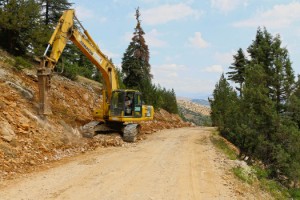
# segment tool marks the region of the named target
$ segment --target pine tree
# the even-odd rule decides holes
[[[278,129],[278,116],[276,112],[275,106],[275,102],[269,98],[269,89],[265,86],[268,79],[268,74],[266,74],[262,66],[258,64],[255,64],[248,67],[250,68],[246,70],[246,80],[244,90],[243,106],[241,109],[245,116],[244,117],[245,121],[244,122],[249,128],[252,134],[247,136],[253,137],[248,139],[251,143],[248,148],[248,152],[267,162],[269,159],[273,159],[269,156],[272,148],[268,145],[272,145],[272,136]]]
[[[233,56],[234,62],[229,68],[230,69],[233,71],[227,73],[228,75],[228,80],[231,80],[239,84],[239,85],[240,86],[235,88],[240,92],[240,98],[242,95],[242,90],[243,84],[245,80],[245,69],[247,64],[247,60],[241,48],[239,48],[236,55]]]
[[[57,24],[58,21],[62,14],[62,12],[70,8],[73,5],[67,0],[39,0],[39,1],[41,5],[42,14],[44,22],[44,24],[50,27],[56,24]]]
[[[233,106],[235,105],[237,101],[237,97],[236,93],[232,87],[229,84],[224,76],[224,74],[222,74],[218,83],[217,83],[213,92],[213,99],[210,100],[211,112],[211,117],[213,125],[218,127],[222,132],[227,130],[227,128],[231,126],[230,118],[233,110]]]
[[[278,113],[282,113],[286,112],[286,106],[285,106],[292,92],[293,86],[295,82],[295,79],[294,72],[291,66],[291,62],[289,58],[288,51],[286,48],[281,47],[281,43],[280,36],[278,35],[273,39],[272,44],[272,55],[274,58],[274,60],[271,67],[272,68],[274,72],[274,76],[272,78],[272,85],[270,86],[271,90],[271,97],[276,103],[276,109]]]
[[[168,90],[165,89],[165,87],[162,91],[162,94],[163,102],[161,106],[162,108],[171,113],[178,114],[178,108],[177,104],[176,95],[174,89]]]
[[[295,83],[295,88],[291,96],[290,97],[288,102],[287,105],[288,116],[290,116],[293,121],[297,124],[299,130],[300,128],[300,75],[298,75],[298,80],[296,84]]]
[[[136,15],[137,24],[135,28],[134,34],[130,43],[124,54],[122,61],[122,71],[124,75],[124,83],[127,87],[132,88],[137,88],[143,91],[143,87],[149,87],[143,85],[151,83],[152,76],[150,73],[149,54],[149,50],[144,38],[144,32],[141,26],[139,7],[136,10]]]
[[[262,30],[258,28],[255,40],[252,43],[247,50],[250,55],[241,77],[235,61],[233,64],[232,71],[229,75],[231,79],[238,83],[242,80],[242,96],[239,98],[235,98],[233,89],[229,86],[223,74],[213,93],[214,99],[210,100],[212,112],[211,115],[213,123],[220,129],[222,134],[238,146],[242,153],[246,154],[252,158],[261,160],[265,165],[270,173],[269,176],[278,178],[284,176],[294,181],[299,181],[300,175],[299,167],[300,167],[300,108],[300,80],[295,85],[294,74],[289,58],[287,48],[281,47],[281,41],[279,36],[273,37],[266,29]],[[241,50],[234,58],[237,61],[239,57],[243,58]]]
[[[284,105],[287,101],[291,93],[294,82],[294,73],[291,66],[291,62],[289,58],[287,49],[281,47],[281,43],[280,36],[273,38],[271,34],[264,28],[263,32],[259,27],[257,30],[256,38],[251,45],[247,49],[251,57],[251,64],[258,64],[262,66],[265,73],[268,74],[265,86],[269,89],[269,96],[276,104],[276,109],[278,113],[283,113],[286,109]]]
[[[11,53],[18,55],[23,55],[30,50],[31,47],[35,45],[34,43],[36,39],[35,31],[39,28],[39,5],[33,0],[8,0],[4,1],[1,1],[0,12],[0,38],[1,36],[0,46]]]

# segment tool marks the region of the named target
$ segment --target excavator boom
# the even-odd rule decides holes
[[[107,99],[111,99],[112,91],[118,89],[118,85],[115,68],[111,62],[102,52],[86,30],[84,28],[76,17],[74,10],[66,10],[63,14],[58,23],[49,41],[48,46],[44,54],[40,65],[38,69],[39,95],[40,99],[39,106],[39,114],[44,115],[51,114],[51,110],[49,106],[48,97],[48,92],[50,85],[51,75],[68,41],[71,40],[81,51],[100,71],[103,77],[104,81],[105,90],[107,93]],[[74,24],[75,20],[77,21],[83,31],[82,33]],[[52,48],[50,56],[47,56],[47,52],[51,46]]]

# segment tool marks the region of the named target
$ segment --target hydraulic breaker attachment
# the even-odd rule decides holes
[[[43,58],[37,70],[38,81],[39,93],[39,115],[45,116],[48,115],[52,114],[48,98],[48,92],[50,88],[50,83],[52,71],[51,68],[47,68],[46,65],[46,60],[47,59]]]

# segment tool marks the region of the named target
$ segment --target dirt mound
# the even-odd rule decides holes
[[[38,88],[36,72],[34,69],[17,70],[13,66],[15,62],[14,58],[4,52],[0,52],[0,87],[1,87],[0,100],[0,179],[15,177],[15,175],[36,170],[42,165],[47,165],[47,163],[100,147],[113,146],[123,146],[128,144],[123,142],[119,134],[99,135],[92,139],[82,138],[79,132],[79,127],[93,120],[92,115],[93,109],[101,106],[101,86],[97,83],[90,84],[90,81],[82,80],[75,82],[58,75],[53,75],[49,97],[53,114],[45,120],[41,119],[38,115]],[[141,123],[142,127],[142,133],[150,133],[161,129],[177,127],[188,126],[189,124],[182,122],[178,116],[169,114],[165,111],[161,110],[155,114],[155,121]],[[140,140],[146,137],[141,135]]]
[[[156,111],[154,116],[154,120],[153,121],[149,121],[141,122],[142,127],[141,132],[147,134],[158,131],[164,129],[178,128],[183,127],[192,126],[190,123],[186,122],[185,122],[177,115],[168,113],[168,112],[162,109]]]

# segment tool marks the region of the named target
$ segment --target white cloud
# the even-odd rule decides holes
[[[99,17],[95,14],[93,10],[87,8],[82,6],[76,6],[75,8],[76,12],[77,13],[75,13],[79,20],[82,21],[86,20],[90,20],[92,19],[97,21],[101,23],[103,23],[107,21],[107,18],[105,17]]]
[[[233,25],[236,27],[252,27],[265,26],[269,28],[283,28],[291,26],[294,22],[298,21],[299,23],[300,19],[300,3],[298,2],[291,2],[293,3],[276,5],[271,9],[266,11],[258,11],[252,18],[234,23]]]
[[[215,82],[214,80],[208,79],[194,78],[186,76],[179,76],[181,77],[168,78],[158,77],[154,77],[153,83],[158,84],[159,84],[164,87],[168,89],[169,89],[173,88],[175,91],[177,95],[183,94],[184,95],[188,93],[193,94],[197,94],[210,93],[212,92],[214,88]]]
[[[127,43],[131,41],[133,36],[133,33],[131,32],[127,32],[123,35],[122,40],[125,41]]]
[[[164,57],[165,62],[170,63],[170,62],[174,62],[175,60],[179,60],[180,59],[181,60],[182,59],[182,55],[180,54],[173,54],[171,55],[172,56],[168,55]]]
[[[107,18],[105,17],[101,17],[97,19],[97,20],[101,23],[107,22]]]
[[[158,77],[171,78],[178,77],[180,72],[186,69],[186,66],[182,65],[172,64],[161,64],[163,65],[153,66],[152,67],[152,72],[154,76],[154,77]]]
[[[212,7],[217,9],[224,13],[227,13],[233,10],[234,10],[240,6],[247,6],[248,4],[248,0],[211,0],[211,5]]]
[[[156,29],[152,29],[151,31],[145,34],[145,38],[146,42],[149,46],[156,47],[161,47],[166,46],[166,42],[162,40],[161,40],[157,38],[161,35]]]
[[[95,14],[94,14],[93,10],[86,8],[82,6],[76,6],[75,8],[76,12],[76,16],[77,16],[79,20],[84,20],[94,18]]]
[[[120,58],[120,55],[116,53],[111,52],[106,50],[102,50],[105,55],[109,58],[116,59],[116,58]]]
[[[189,45],[192,46],[200,48],[205,48],[209,46],[209,43],[205,41],[202,37],[202,34],[199,32],[195,32],[194,36],[189,38],[188,41],[189,39]]]
[[[152,72],[154,76],[153,82],[162,86],[168,89],[173,88],[177,95],[184,95],[189,94],[193,95],[206,94],[210,94],[214,87],[216,80],[210,76],[206,76],[206,78],[201,78],[197,75],[193,76],[199,72],[195,71],[191,76],[191,71],[193,68],[182,65],[171,63],[172,64],[152,65]]]
[[[227,65],[231,65],[229,64],[233,63],[233,55],[237,54],[236,53],[235,51],[231,50],[230,52],[220,53],[221,52],[216,52],[214,56],[217,62],[220,63]]]
[[[188,17],[200,18],[199,17],[202,13],[198,11],[185,4],[181,3],[178,4],[176,4],[172,5],[168,4],[153,8],[147,10],[143,10],[141,11],[142,15],[142,19],[145,24],[153,25],[160,24],[164,24],[168,22],[182,19]]]
[[[224,71],[222,66],[220,65],[213,65],[208,67],[207,67],[202,70],[203,72],[216,73],[222,73]]]
[[[154,4],[155,3],[159,3],[160,0],[142,0],[142,2],[147,3]]]

